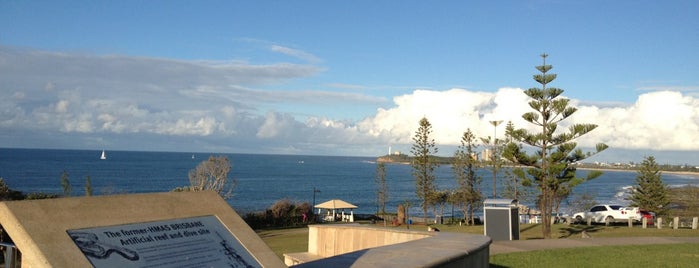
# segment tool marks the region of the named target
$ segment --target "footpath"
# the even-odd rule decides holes
[[[509,253],[530,251],[554,249],[601,246],[634,245],[668,244],[685,243],[699,243],[699,237],[618,237],[616,238],[595,238],[539,239],[504,241],[496,241],[490,244],[490,255],[503,254]]]

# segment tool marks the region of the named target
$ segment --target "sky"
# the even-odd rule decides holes
[[[535,131],[521,116],[530,110],[524,90],[540,86],[532,78],[544,52],[558,78],[549,85],[563,89],[563,95],[579,111],[560,123],[562,128],[579,123],[597,123],[597,129],[575,140],[582,149],[606,142],[610,149],[593,157],[593,161],[636,162],[651,154],[661,163],[699,165],[699,38],[698,1],[416,1],[0,1],[0,147],[12,147],[238,153],[380,156],[391,150],[408,153],[420,118],[429,119],[440,155],[451,155],[467,128],[480,137],[504,135],[504,124],[495,129],[488,121],[501,120]]]

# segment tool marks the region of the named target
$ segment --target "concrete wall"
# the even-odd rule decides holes
[[[285,254],[285,263],[290,266],[301,267],[409,267],[489,267],[489,247],[491,240],[485,236],[469,234],[413,231],[355,225],[314,225],[309,227],[309,250],[305,253],[295,253]]]
[[[420,232],[402,230],[386,231],[386,229],[372,228],[361,228],[356,225],[314,225],[309,227],[309,245],[308,252],[322,257],[329,257],[363,249],[401,243],[433,236],[434,233]]]

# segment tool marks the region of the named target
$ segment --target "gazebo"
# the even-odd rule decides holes
[[[318,209],[319,216],[322,208],[327,210],[327,214],[324,219],[326,220],[335,221],[337,218],[337,210],[341,210],[341,217],[342,221],[354,222],[353,208],[354,209],[358,207],[354,205],[339,199],[334,199],[319,204],[314,207]],[[344,209],[350,209],[350,215],[345,215]],[[332,209],[332,215],[329,213]]]

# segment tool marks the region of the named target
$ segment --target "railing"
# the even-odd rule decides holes
[[[21,267],[21,255],[19,251],[14,244],[5,242],[0,242],[0,251],[2,251],[2,259],[0,262],[0,267],[9,268],[17,268]]]

